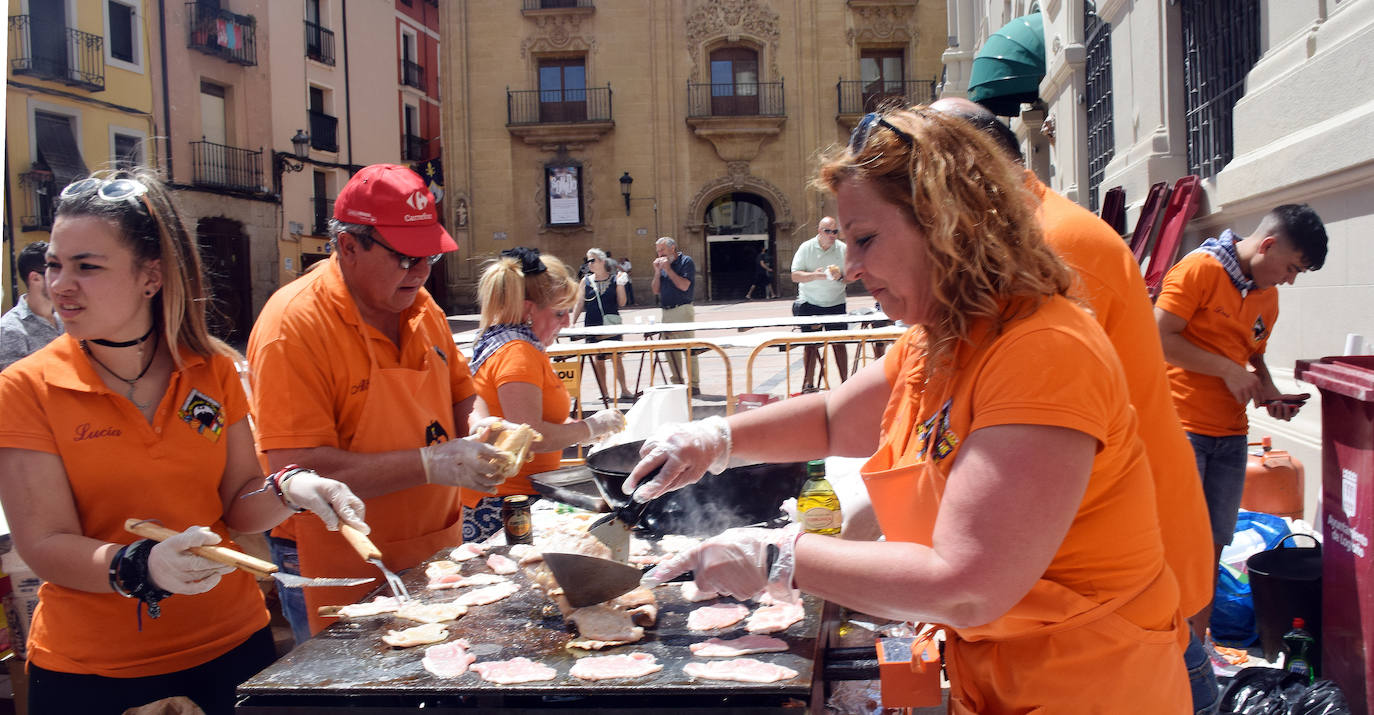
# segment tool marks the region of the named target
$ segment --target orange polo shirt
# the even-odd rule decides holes
[[[999,425],[1023,424],[1065,427],[1093,436],[1098,445],[1088,484],[1066,535],[1036,585],[1008,612],[986,624],[953,630],[946,654],[951,687],[951,712],[1071,712],[1124,701],[1144,712],[1181,712],[1189,699],[1182,657],[1183,635],[1176,582],[1164,559],[1152,477],[1118,358],[1095,321],[1070,300],[1055,297],[1029,316],[1012,322],[997,336],[987,336],[985,323],[959,348],[952,367],[928,381],[919,327],[908,332],[885,357],[885,372],[893,388],[883,419],[880,447],[862,471],[887,538],[930,545],[939,507],[963,442],[977,429]]]
[[[418,368],[430,353],[436,353],[448,365],[450,400],[454,405],[475,394],[475,387],[465,359],[457,350],[443,312],[425,290],[401,316],[399,346],[362,320],[335,257],[275,292],[265,305],[251,333],[247,354],[251,369],[253,409],[259,451],[329,446],[351,451],[363,413],[371,371],[369,348],[381,368]],[[274,537],[293,538],[292,522],[314,515],[296,515],[273,531]],[[444,499],[454,515],[458,513],[458,489],[444,489],[449,493]],[[434,441],[416,433],[413,447],[418,448]],[[449,439],[466,435],[448,434]]]
[[[204,357],[184,351],[185,368],[173,371],[168,390],[150,424],[127,398],[108,389],[75,339],[65,335],[0,374],[0,446],[55,454],[61,458],[84,537],[125,545],[140,538],[124,530],[126,518],[151,518],[178,532],[194,525],[210,526],[230,548],[220,488],[227,459],[226,429],[247,417],[246,401],[233,362],[225,356]],[[29,660],[40,667],[61,672],[126,678],[166,674],[201,665],[231,650],[268,623],[269,616],[255,579],[244,571],[227,573],[213,590],[200,595],[174,595],[162,601],[160,619],[144,617],[140,632],[135,615],[138,602],[107,591],[92,593],[47,582],[41,587],[29,637]]]
[[[1182,613],[1192,616],[1212,599],[1213,558],[1207,508],[1194,456],[1173,403],[1160,338],[1147,290],[1134,256],[1119,235],[1097,216],[1045,186],[1027,171],[1029,187],[1040,200],[1039,216],[1047,244],[1078,273],[1074,294],[1087,301],[1121,362],[1132,404],[1137,414],[1137,431],[1144,443],[1153,476],[1166,557],[1179,582]]]
[[[568,421],[571,405],[571,398],[566,388],[553,370],[548,355],[525,340],[512,340],[497,348],[479,367],[474,378],[478,394],[493,416],[505,417],[498,393],[499,386],[511,383],[526,383],[538,388],[542,396],[541,420],[560,424]],[[535,453],[515,477],[510,478],[498,487],[497,495],[535,494],[528,475],[558,469],[562,451],[559,450]],[[464,502],[470,506],[486,495],[464,492]]]
[[[1182,334],[1193,345],[1247,367],[1252,355],[1263,354],[1278,316],[1277,288],[1251,290],[1244,294],[1236,288],[1220,261],[1206,253],[1193,252],[1181,259],[1166,275],[1156,306],[1187,321]],[[1222,378],[1170,366],[1168,372],[1174,400],[1185,429],[1198,434],[1216,437],[1248,434],[1246,406],[1234,398]]]

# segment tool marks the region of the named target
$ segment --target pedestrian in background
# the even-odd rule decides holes
[[[652,290],[659,298],[661,310],[661,323],[694,323],[694,294],[696,271],[693,259],[679,250],[677,243],[673,238],[664,236],[658,239],[655,244],[656,255],[651,286]],[[682,351],[674,351],[667,353],[675,384],[683,384],[682,365]],[[695,354],[690,354],[690,390],[692,395],[700,394],[700,376],[698,359]],[[664,339],[687,339],[695,337],[695,331],[669,331],[662,334]]]
[[[13,307],[0,318],[0,370],[46,345],[63,332],[62,320],[54,310],[45,280],[47,242],[38,241],[27,245],[20,253],[17,260],[17,272],[26,289],[26,293],[20,296]]]
[[[794,316],[846,315],[846,283],[843,269],[847,246],[839,237],[838,225],[833,217],[825,216],[818,223],[818,233],[799,247],[794,255],[791,267],[791,279],[798,284],[799,296],[791,308]],[[803,392],[816,391],[817,381],[812,381],[818,365],[823,376],[825,369],[820,345],[809,345],[804,348],[804,371]],[[847,347],[840,342],[832,345],[841,382],[848,377]],[[847,323],[832,323],[800,326],[801,332],[832,331],[848,329]]]

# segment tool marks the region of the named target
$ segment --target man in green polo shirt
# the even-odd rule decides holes
[[[798,284],[799,298],[794,302],[792,312],[798,316],[843,315],[847,312],[845,301],[845,283],[843,275],[846,246],[838,237],[838,225],[834,218],[825,215],[818,223],[818,234],[801,245],[794,255],[791,267],[791,278]],[[804,349],[804,375],[803,392],[813,392],[816,388],[813,378],[818,363],[824,368],[820,347],[807,345]],[[842,344],[833,344],[833,349],[841,381],[847,378],[847,348]],[[825,330],[846,330],[847,324],[835,323],[823,326]],[[822,330],[822,325],[801,326],[802,333]]]

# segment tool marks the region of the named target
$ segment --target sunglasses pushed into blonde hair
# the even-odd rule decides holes
[[[973,324],[982,319],[992,319],[995,333],[1006,321],[1029,312],[1050,296],[1067,294],[1072,278],[1070,270],[1043,241],[1033,195],[1027,190],[1023,170],[1004,157],[988,138],[960,120],[920,106],[866,115],[856,127],[847,145],[830,149],[822,157],[813,185],[832,194],[845,182],[869,182],[887,202],[909,209],[913,223],[926,236],[935,319],[926,327],[928,350],[940,355],[957,342],[968,338]]]

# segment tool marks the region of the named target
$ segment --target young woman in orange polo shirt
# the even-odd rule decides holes
[[[527,424],[543,435],[533,456],[516,475],[498,486],[495,497],[464,490],[464,541],[480,541],[500,529],[500,498],[517,494],[536,495],[528,475],[556,469],[565,446],[593,442],[625,427],[624,416],[615,409],[602,410],[582,420],[570,419],[571,398],[544,351],[570,322],[570,314],[577,300],[578,285],[565,264],[554,256],[541,256],[538,249],[519,247],[506,250],[485,268],[478,287],[481,310],[480,332],[470,365],[479,397],[477,411],[485,405],[487,415],[478,415],[471,430],[475,433],[488,427],[500,418],[515,424]]]
[[[253,577],[190,553],[192,547],[228,542],[229,531],[263,532],[296,511],[310,510],[336,529],[340,520],[365,530],[362,504],[345,485],[304,470],[284,470],[264,480],[256,455],[232,348],[207,333],[205,309],[209,297],[196,248],[163,186],[151,173],[122,171],[77,181],[62,190],[47,255],[46,281],[68,333],[0,374],[0,495],[17,549],[43,580],[29,642],[29,713],[115,713],[170,697],[188,696],[208,713],[232,713],[235,686],[273,661],[275,653],[262,596]],[[123,528],[127,518],[149,519],[181,532],[160,543],[138,539]]]
[[[739,596],[797,588],[869,614],[944,626],[952,713],[1189,712],[1191,700],[1181,651],[1186,638],[1175,579],[1164,560],[1151,478],[1119,361],[1100,326],[1068,296],[1072,274],[1044,243],[1019,169],[997,156],[988,139],[959,119],[918,108],[866,115],[847,146],[824,158],[817,184],[834,195],[841,227],[849,242],[845,278],[863,281],[888,314],[914,326],[885,357],[832,392],[797,398],[729,418],[688,425],[650,439],[626,489],[662,463],[660,483],[640,490],[649,498],[735,461],[791,461],[835,455],[871,456],[861,471],[886,542],[859,542],[783,529],[735,529],[716,537],[650,574],[659,581],[691,568],[702,587]],[[778,547],[770,569],[769,546]]]

